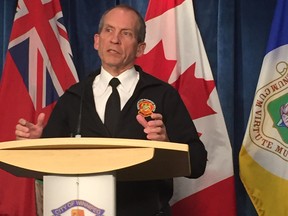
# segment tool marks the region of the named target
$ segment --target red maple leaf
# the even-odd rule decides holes
[[[146,10],[150,13],[147,13],[145,19],[146,21],[154,18],[158,16],[159,16],[167,11],[172,8],[174,8],[179,5],[183,3],[185,1],[183,0],[166,1],[162,1],[159,5],[159,0],[150,0],[148,8],[148,10]]]
[[[189,112],[192,119],[200,118],[208,115],[215,114],[214,110],[207,104],[208,99],[210,94],[215,87],[214,81],[207,81],[202,78],[195,78],[195,69],[196,63],[194,63],[173,83],[171,85],[177,89],[181,97]],[[146,54],[137,59],[136,64],[139,64],[143,69],[143,70],[160,79],[166,82],[168,82],[172,72],[176,64],[177,60],[167,60],[165,57],[163,45],[161,40],[155,47]]]
[[[175,66],[177,61],[175,60],[168,60],[165,58],[163,45],[162,40],[155,46],[155,47],[146,54],[142,56],[136,60],[136,64],[140,65],[144,71],[166,82],[168,82],[169,78],[171,75],[172,71]]]
[[[210,94],[215,87],[214,80],[207,81],[202,78],[195,78],[195,68],[197,63],[193,63],[174,83],[170,84],[175,87],[178,91],[188,110],[192,119],[195,119],[210,115],[215,114],[215,112],[207,103]]]

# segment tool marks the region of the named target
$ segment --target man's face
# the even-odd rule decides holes
[[[102,62],[102,66],[109,72],[114,74],[111,75],[117,75],[122,72],[130,68],[134,65],[135,58],[140,56],[143,54],[145,47],[145,43],[138,43],[137,38],[137,29],[138,25],[137,16],[134,12],[125,10],[120,8],[115,8],[105,15],[103,25],[102,31],[94,36],[94,47],[98,52]]]

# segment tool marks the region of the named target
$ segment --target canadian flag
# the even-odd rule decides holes
[[[182,177],[174,179],[174,195],[171,201],[173,216],[193,215],[202,216],[209,216],[224,215],[231,216],[236,215],[236,203],[232,154],[232,151],[221,108],[212,73],[199,31],[195,20],[193,4],[191,0],[168,0],[164,1],[154,0],[150,0],[146,15],[147,34],[146,39],[147,46],[144,55],[136,61],[145,71],[173,85],[178,91],[188,109],[198,131],[200,138],[205,145],[208,155],[208,162],[204,175],[197,179],[190,179]]]

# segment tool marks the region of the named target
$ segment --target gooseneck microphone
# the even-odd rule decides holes
[[[84,86],[81,94],[80,103],[79,114],[77,124],[75,138],[81,138],[81,127],[82,115],[83,103],[84,91],[85,87]]]

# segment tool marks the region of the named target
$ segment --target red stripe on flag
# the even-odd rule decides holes
[[[57,28],[59,32],[60,35],[68,41],[69,40],[67,32],[58,26],[57,27]]]
[[[164,13],[168,10],[173,8],[179,5],[184,2],[184,0],[162,1],[161,0],[161,4],[159,4],[159,0],[150,0],[147,11],[149,11],[150,12],[146,14],[145,20],[147,21],[156,17],[159,16]]]
[[[230,177],[223,180],[192,195],[181,200],[173,205],[172,208],[173,216],[193,215],[202,216],[225,216],[236,215],[236,209],[235,202],[236,204],[235,195],[231,189],[234,188],[234,177]]]
[[[13,29],[18,29],[16,30],[18,31],[14,31],[12,30],[10,37],[10,41],[12,41],[22,35],[26,33],[29,29],[33,28],[34,24],[30,22],[31,17],[30,19],[29,15],[26,15],[19,18],[16,20],[14,20],[13,27]]]

